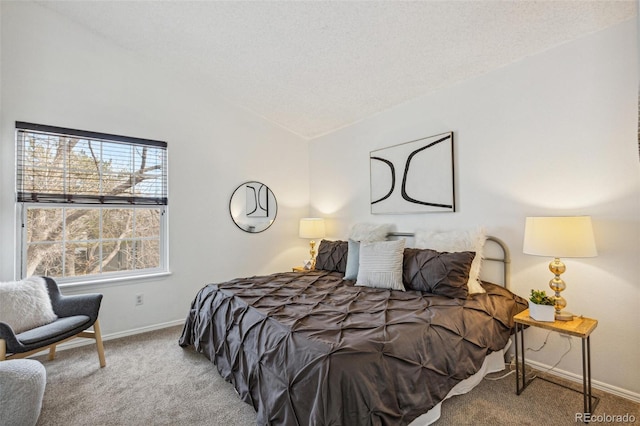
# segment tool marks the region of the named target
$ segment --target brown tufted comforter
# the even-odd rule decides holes
[[[497,285],[485,284],[486,294],[475,295],[463,300],[412,291],[403,292],[354,286],[352,281],[343,281],[341,272],[312,271],[304,273],[291,272],[233,280],[222,284],[211,284],[200,290],[193,302],[179,342],[181,346],[192,345],[216,364],[221,375],[234,385],[240,396],[257,410],[257,424],[263,425],[401,425],[409,423],[441,401],[455,384],[472,375],[479,369],[486,355],[505,346],[513,327],[512,316],[526,308],[526,301]]]

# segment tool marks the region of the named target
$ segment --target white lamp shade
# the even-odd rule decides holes
[[[597,253],[591,220],[590,216],[575,216],[571,217],[526,217],[523,252],[527,254],[560,258],[573,257],[596,257]]]
[[[299,237],[311,239],[322,238],[325,236],[325,223],[324,219],[320,218],[304,218],[300,220],[299,229]]]

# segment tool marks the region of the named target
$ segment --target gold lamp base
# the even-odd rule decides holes
[[[317,252],[315,248],[316,242],[313,240],[311,240],[310,243],[310,251],[311,261],[311,265],[310,269],[315,269],[316,259]]]
[[[560,277],[561,274],[566,271],[566,265],[558,258],[556,258],[550,262],[549,267],[550,270],[555,276],[549,283],[550,288],[555,291],[555,319],[558,321],[569,321],[573,320],[573,314],[562,310],[567,304],[565,299],[561,296],[561,292],[566,288],[566,284]]]

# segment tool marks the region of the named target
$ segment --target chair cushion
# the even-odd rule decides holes
[[[22,281],[6,282],[0,283],[0,321],[4,322],[10,326],[15,333],[20,333],[25,331],[54,321],[57,317],[53,310],[45,280],[41,277],[33,276]]]
[[[16,335],[16,338],[24,345],[29,345],[52,338],[74,329],[80,327],[90,321],[90,317],[85,315],[75,315],[77,316],[62,317],[53,322],[24,332]]]

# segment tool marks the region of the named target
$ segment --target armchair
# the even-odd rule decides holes
[[[49,349],[49,360],[53,360],[55,356],[56,345],[72,339],[78,337],[95,339],[101,368],[106,365],[100,328],[98,319],[98,315],[103,294],[89,294],[68,296],[62,295],[57,284],[52,278],[43,277],[46,283],[53,310],[58,317],[55,321],[17,334],[13,330],[8,324],[0,321],[0,362],[9,359],[24,358],[41,351]],[[86,330],[93,326],[93,331]]]

